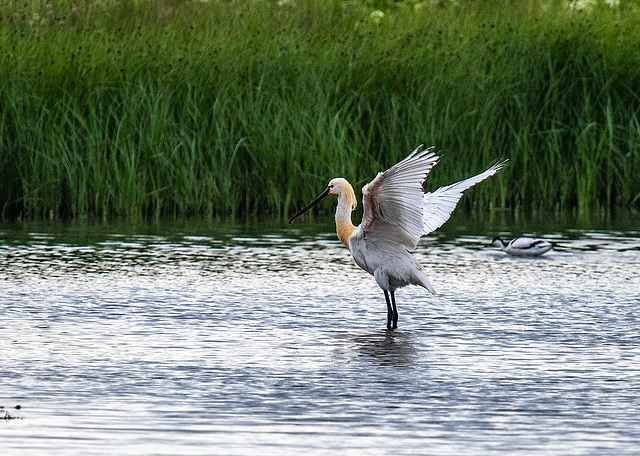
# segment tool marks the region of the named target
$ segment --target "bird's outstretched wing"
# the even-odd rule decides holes
[[[375,179],[363,187],[363,218],[361,229],[365,236],[370,235],[385,239],[402,245],[409,251],[414,250],[424,230],[423,203],[424,192],[422,186],[430,170],[437,162],[439,157],[433,152],[433,147],[423,150],[422,144],[403,160],[387,170],[378,174]]]
[[[423,228],[422,235],[429,234],[438,228],[446,222],[462,196],[463,192],[474,185],[493,175],[503,167],[508,162],[505,160],[497,163],[487,170],[477,175],[457,183],[442,187],[432,192],[425,193],[423,200]]]

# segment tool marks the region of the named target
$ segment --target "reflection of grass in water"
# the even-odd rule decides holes
[[[3,3],[0,9],[0,198],[4,215],[34,217],[140,216],[286,214],[309,200],[333,176],[343,176],[360,186],[423,142],[443,149],[442,164],[434,169],[430,189],[483,170],[497,158],[509,157],[510,167],[472,191],[460,204],[550,210],[589,210],[640,204],[640,99],[635,89],[640,86],[638,8],[628,1],[616,9],[599,2],[593,11],[576,11],[557,1],[540,1],[447,3],[379,2],[380,13],[358,2],[292,1],[288,2],[102,1],[77,4],[33,1]]]

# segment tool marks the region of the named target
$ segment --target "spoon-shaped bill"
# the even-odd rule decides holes
[[[318,203],[329,194],[330,190],[328,186],[315,200],[308,205],[293,216],[289,221],[290,225],[295,220],[306,212]]]

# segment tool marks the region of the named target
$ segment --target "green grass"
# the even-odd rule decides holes
[[[497,176],[473,189],[461,204],[467,208],[510,208],[517,211],[608,212],[640,204],[640,5],[628,0],[613,8],[601,1],[585,12],[569,8],[566,2],[553,0],[425,2],[294,0],[280,4],[276,1],[104,0],[91,2],[12,0],[0,4],[0,208],[4,218],[78,218],[216,217],[260,215],[286,217],[319,193],[331,177],[344,176],[358,188],[422,143],[442,149],[442,161],[433,170],[427,186],[430,190],[482,171],[500,158],[509,158],[511,164]]]

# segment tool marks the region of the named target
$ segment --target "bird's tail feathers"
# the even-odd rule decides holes
[[[433,287],[428,279],[427,274],[420,270],[416,271],[415,271],[413,284],[421,286],[427,289],[431,294],[435,295],[436,293],[435,289]]]

